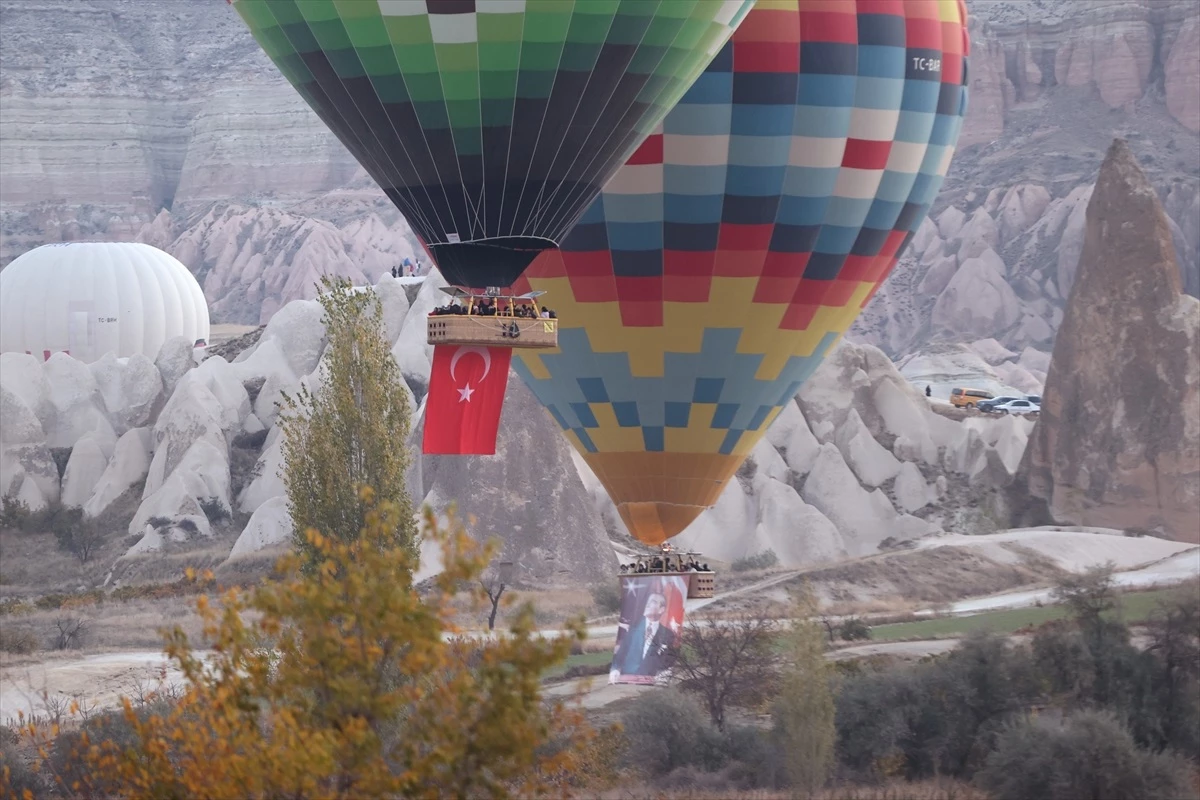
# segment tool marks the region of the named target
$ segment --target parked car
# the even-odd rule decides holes
[[[1041,395],[1026,395],[1025,399],[1032,403],[1036,404],[1040,407],[1042,400]]]
[[[953,406],[960,407],[967,407],[976,406],[980,401],[990,399],[994,397],[991,393],[983,390],[968,388],[953,388],[950,395],[950,401]]]
[[[994,410],[996,406],[1016,400],[1023,399],[1017,396],[1000,396],[985,400],[982,400],[977,403],[977,408],[981,411],[986,412],[990,412]]]
[[[1040,411],[1040,406],[1027,400],[1015,399],[1006,403],[995,406],[992,411],[1003,414],[1038,414]]]

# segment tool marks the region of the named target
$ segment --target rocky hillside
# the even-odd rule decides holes
[[[111,527],[109,539],[126,540],[108,578],[132,581],[152,563],[179,551],[200,548],[233,571],[284,544],[291,532],[279,470],[283,459],[275,406],[283,393],[314,382],[326,347],[319,303],[298,299],[280,309],[248,348],[235,354],[197,353],[182,339],[168,341],[155,361],[139,356],[83,364],[60,352],[45,363],[17,352],[0,355],[0,492],[36,510],[54,502],[77,507]],[[943,531],[975,533],[997,529],[991,501],[997,489],[1012,481],[1032,424],[1019,418],[952,418],[944,405],[927,400],[873,347],[842,344],[780,417],[712,510],[704,514],[679,541],[725,562],[773,550],[784,565],[794,566],[877,552],[880,546]],[[456,500],[476,537],[500,536],[523,581],[554,587],[603,579],[615,565],[614,552],[637,549],[605,493],[519,378],[511,377],[496,457],[419,457],[409,480],[412,494],[439,509]],[[383,277],[377,285],[391,341],[418,415],[411,444],[419,443],[421,410],[431,368],[431,349],[425,342],[425,316],[442,296],[437,273],[423,280]]]
[[[384,197],[272,66],[232,11],[217,0],[0,0],[5,47],[0,48],[0,265],[38,243],[79,238],[140,238],[178,256],[200,276],[218,322],[263,323],[288,300],[311,297],[313,277],[320,268],[371,281],[416,247],[406,226]],[[969,343],[992,337],[1017,354],[1029,346],[1048,353],[1082,240],[1082,212],[1106,144],[1117,135],[1129,138],[1172,219],[1186,291],[1200,291],[1196,254],[1200,247],[1200,58],[1200,6],[1190,0],[967,0],[972,19],[972,97],[960,148],[932,221],[865,314],[853,336],[898,356],[921,350],[929,342]]]
[[[857,339],[875,344],[896,357],[927,350],[931,343],[969,343],[991,338],[1018,354],[1028,347],[1049,352],[1070,292],[1083,243],[1085,210],[1106,148],[1113,138],[1126,138],[1165,208],[1185,292],[1200,294],[1200,3],[1146,0],[1037,0],[998,2],[968,2],[972,15],[971,104],[958,151],[937,203],[901,262],[851,332]]]

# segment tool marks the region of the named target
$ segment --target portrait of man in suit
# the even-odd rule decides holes
[[[668,605],[665,595],[658,591],[652,591],[645,595],[641,616],[627,630],[617,646],[610,671],[610,682],[616,683],[624,676],[642,676],[651,680],[637,680],[628,682],[651,682],[654,676],[669,667],[674,655],[675,633],[663,620]]]

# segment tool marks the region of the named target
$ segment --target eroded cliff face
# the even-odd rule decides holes
[[[1171,117],[1192,133],[1200,130],[1200,4],[1149,0],[978,0],[967,3],[971,14],[972,52],[971,107],[961,141],[964,146],[991,141],[1003,133],[1008,111],[1021,104],[1039,101],[1047,89],[1066,87],[1089,90],[1108,107],[1130,111],[1149,91],[1161,97]]]
[[[1169,224],[1158,198],[1126,143],[1118,139],[1110,148],[1086,211],[1086,231],[1074,286],[1055,344],[1046,384],[1042,414],[1032,434],[1023,465],[1029,495],[1042,501],[1055,521],[1156,531],[1181,540],[1200,541],[1200,301],[1182,293]]]

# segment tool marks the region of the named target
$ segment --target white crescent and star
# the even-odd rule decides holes
[[[455,370],[458,362],[464,355],[471,354],[479,355],[482,359],[484,364],[484,373],[479,379],[479,383],[485,380],[490,370],[491,362],[490,352],[486,348],[476,347],[459,347],[452,356],[449,368],[451,379],[455,381]],[[464,386],[456,388],[460,395],[459,402],[470,402],[471,397],[476,390],[467,382]]]

